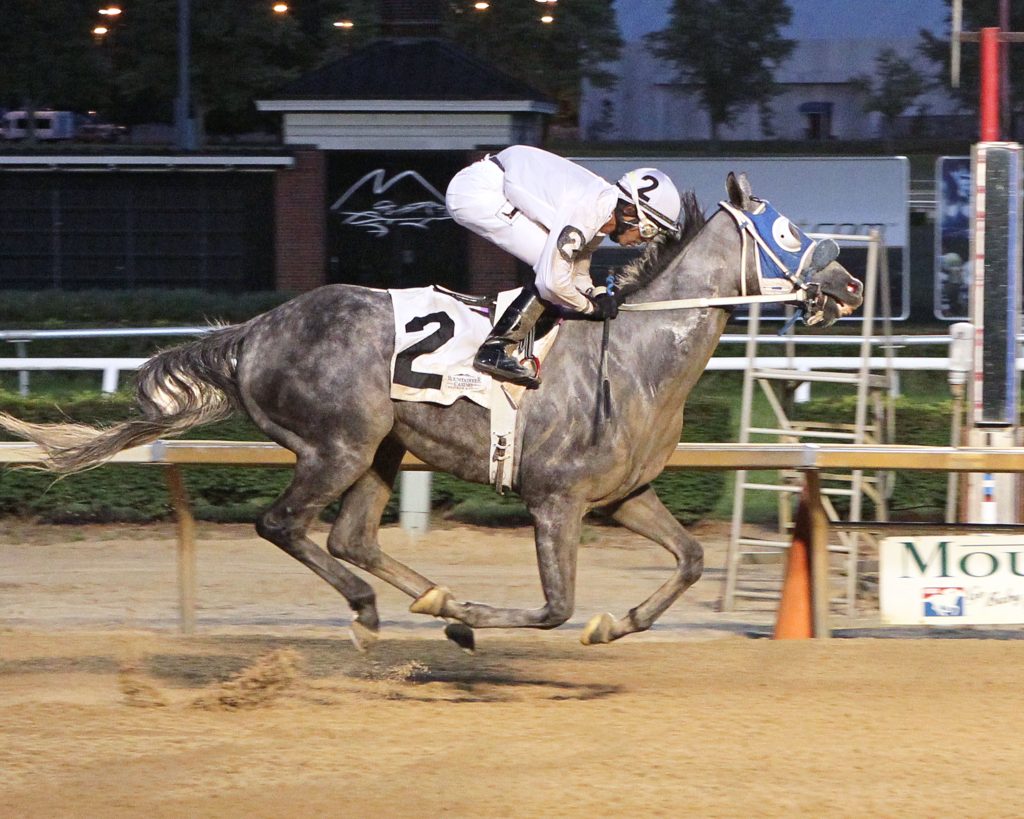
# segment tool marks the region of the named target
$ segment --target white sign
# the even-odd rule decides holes
[[[880,608],[882,621],[891,624],[915,624],[955,626],[970,624],[1024,624],[1024,536],[981,535],[950,537],[885,538],[879,545]]]
[[[893,253],[889,273],[892,284],[892,318],[906,319],[910,310],[909,205],[909,160],[904,156],[889,157],[737,157],[731,158],[615,157],[573,157],[575,161],[607,180],[614,182],[626,172],[639,166],[656,167],[668,174],[680,191],[692,189],[707,215],[713,213],[719,201],[727,198],[725,184],[728,172],[746,173],[755,196],[769,200],[776,209],[809,233],[862,236],[877,228],[887,246]],[[840,241],[840,247],[855,247],[858,254],[865,254],[864,244]]]
[[[771,201],[774,207],[801,227],[805,232],[851,234],[865,234],[871,228],[879,228],[888,247],[908,248],[909,231],[909,160],[905,157],[752,157],[714,158],[633,157],[629,158],[577,157],[575,161],[612,183],[627,171],[639,166],[656,167],[669,175],[680,191],[692,189],[702,207],[710,214],[719,201],[727,198],[725,183],[728,172],[746,173],[755,196]]]

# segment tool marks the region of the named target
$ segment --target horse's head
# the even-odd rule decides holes
[[[761,294],[784,294],[800,290],[804,292],[804,320],[808,325],[828,327],[841,317],[851,315],[863,302],[863,284],[836,261],[839,253],[839,246],[832,239],[814,240],[767,202],[752,196],[750,185],[745,175],[728,174],[726,186],[730,201],[719,203],[737,221],[745,247],[748,237],[752,238],[756,248],[754,256],[758,286]]]

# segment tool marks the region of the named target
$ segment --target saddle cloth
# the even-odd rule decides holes
[[[475,353],[490,331],[491,325],[486,305],[475,299],[434,287],[390,290],[395,322],[395,349],[391,363],[391,397],[396,400],[434,403],[448,405],[464,397],[490,410],[491,435],[489,461],[489,481],[500,495],[512,487],[517,411],[527,387],[500,382],[472,368]],[[542,361],[553,344],[558,329],[557,325],[533,344],[532,354]],[[500,292],[494,312],[497,316],[513,301],[521,289]]]
[[[391,362],[391,397],[396,400],[434,403],[449,405],[459,398],[465,397],[484,407],[490,407],[491,377],[474,369],[472,363],[476,352],[490,331],[491,325],[486,306],[466,302],[443,290],[433,287],[388,290],[393,302],[395,326],[395,349]]]

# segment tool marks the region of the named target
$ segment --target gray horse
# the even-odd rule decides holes
[[[381,551],[377,541],[379,523],[405,452],[468,481],[487,483],[490,428],[487,410],[462,399],[449,406],[393,401],[390,397],[390,364],[394,350],[393,307],[386,291],[334,284],[306,293],[241,325],[229,326],[153,357],[137,374],[137,400],[142,416],[105,429],[70,424],[34,425],[0,414],[0,426],[37,443],[47,452],[46,468],[68,474],[98,465],[122,449],[172,435],[242,409],[270,438],[297,455],[292,483],[257,522],[258,533],[309,567],[345,597],[354,612],[353,639],[361,649],[374,640],[379,626],[374,589],[343,565],[349,562],[413,597],[412,610],[449,620],[445,634],[464,647],[473,647],[473,628],[556,628],[573,614],[577,552],[584,515],[602,507],[616,522],[666,548],[677,565],[663,585],[619,620],[606,613],[592,618],[583,635],[583,643],[607,642],[647,628],[702,574],[703,549],[662,504],[651,487],[680,438],[686,398],[715,349],[729,315],[727,309],[709,307],[621,313],[614,322],[606,357],[600,354],[601,327],[588,321],[567,321],[545,363],[543,384],[523,398],[516,429],[514,487],[532,514],[544,605],[534,609],[501,608],[457,600],[450,592]],[[620,291],[629,303],[759,293],[758,267],[733,216],[722,209],[706,220],[691,193],[684,196],[685,226],[682,235],[656,240],[637,262],[616,274]],[[861,284],[834,260],[834,254],[810,274],[827,324],[861,304]],[[340,497],[342,506],[323,549],[306,536],[310,524],[327,504]],[[744,212],[760,208],[743,176],[729,175],[726,186],[731,206]],[[614,404],[598,436],[592,435],[603,367]]]

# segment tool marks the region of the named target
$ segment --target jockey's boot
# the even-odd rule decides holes
[[[535,290],[528,285],[504,311],[479,349],[474,360],[474,367],[500,380],[536,389],[541,381],[531,370],[523,366],[515,355],[516,349],[533,328],[546,309]]]

